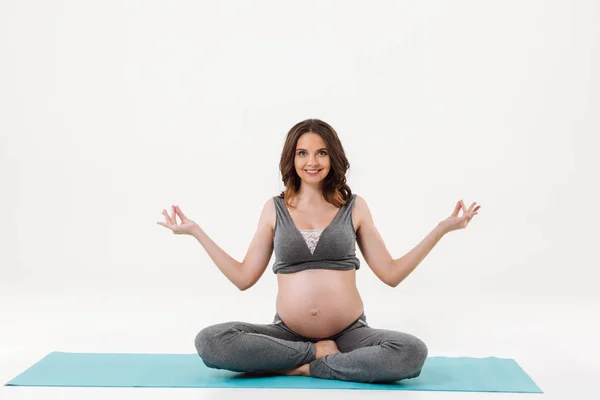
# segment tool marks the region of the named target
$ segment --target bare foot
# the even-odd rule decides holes
[[[327,355],[332,354],[339,353],[340,351],[337,346],[334,340],[323,340],[321,341],[316,342],[316,346],[317,350],[316,359],[318,359]]]
[[[334,340],[324,340],[316,342],[317,351],[316,360],[327,355],[332,354],[338,353],[340,352]],[[270,371],[276,374],[292,376],[311,376],[308,363],[298,367],[286,370],[282,370]]]
[[[310,376],[309,369],[309,364],[303,364],[305,365],[299,366],[299,367],[287,370],[279,371],[278,372],[283,375],[294,376]]]

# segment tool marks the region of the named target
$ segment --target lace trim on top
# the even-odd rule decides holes
[[[313,254],[321,234],[322,233],[324,229],[319,229],[321,230],[299,230],[304,238],[311,252],[311,254]]]

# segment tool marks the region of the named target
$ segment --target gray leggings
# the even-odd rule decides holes
[[[206,327],[199,332],[195,339],[195,347],[204,364],[211,368],[253,373],[268,372],[294,368],[308,363],[311,377],[360,382],[391,382],[419,376],[427,356],[428,351],[425,343],[415,336],[397,331],[371,328],[367,323],[364,312],[357,320],[340,332],[328,338],[320,339],[303,337],[290,329],[276,314],[272,324],[253,324],[242,322],[226,322]],[[316,359],[316,342],[322,340],[334,340],[340,352]]]

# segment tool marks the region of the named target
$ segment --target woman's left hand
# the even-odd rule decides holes
[[[480,208],[480,206],[475,207],[476,203],[477,202],[473,202],[468,210],[464,204],[463,200],[458,201],[452,214],[446,219],[440,222],[440,226],[445,233],[460,229],[466,228],[473,217],[479,213],[477,212]],[[461,209],[463,210],[463,215],[460,216],[458,215]]]

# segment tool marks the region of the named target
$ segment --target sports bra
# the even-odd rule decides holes
[[[324,229],[319,229],[321,230],[299,230],[304,238],[311,252],[311,254],[313,254],[321,234],[322,233]]]
[[[346,270],[359,269],[360,262],[356,255],[355,245],[356,241],[356,234],[352,221],[352,210],[357,194],[353,194],[351,198],[343,205],[339,209],[331,223],[323,229],[316,243],[313,251],[301,232],[295,225],[288,210],[284,199],[278,196],[273,197],[276,211],[276,220],[273,239],[274,243],[275,260],[273,267],[273,273],[291,273],[309,269],[319,269]]]

